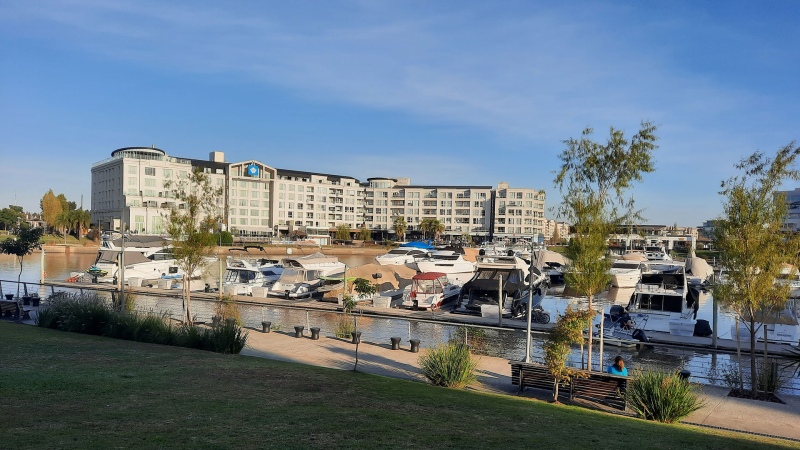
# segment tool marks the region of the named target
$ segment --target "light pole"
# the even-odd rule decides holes
[[[529,363],[531,362],[530,356],[531,344],[531,322],[533,294],[533,282],[534,274],[533,270],[534,266],[534,251],[533,242],[531,242],[531,248],[529,272],[529,299],[527,307],[526,344],[526,353],[524,362]]]

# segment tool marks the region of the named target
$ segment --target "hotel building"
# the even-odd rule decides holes
[[[126,230],[152,234],[164,234],[164,217],[175,202],[167,183],[187,177],[191,170],[202,170],[223,193],[218,203],[225,227],[236,235],[261,237],[278,236],[300,230],[308,234],[329,234],[342,224],[354,231],[364,226],[372,230],[374,239],[395,238],[392,224],[396,216],[404,217],[408,227],[407,236],[416,236],[423,219],[436,218],[444,227],[443,237],[457,238],[467,234],[481,240],[496,238],[541,238],[545,231],[544,207],[545,195],[543,191],[529,188],[513,188],[503,181],[496,186],[448,186],[412,185],[409,178],[370,178],[364,183],[353,177],[274,168],[256,160],[227,163],[222,152],[211,152],[208,161],[173,157],[154,147],[128,147],[112,151],[111,158],[92,164],[92,222],[102,228],[119,230],[124,221]]]

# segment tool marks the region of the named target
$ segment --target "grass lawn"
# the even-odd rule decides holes
[[[797,443],[677,425],[665,425],[619,417],[568,406],[557,406],[538,401],[439,388],[420,383],[235,355],[224,355],[61,332],[1,321],[0,332],[0,447],[5,448],[302,448],[591,448],[661,449],[800,448]]]

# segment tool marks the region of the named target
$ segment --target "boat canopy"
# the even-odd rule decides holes
[[[440,272],[423,272],[425,273],[420,273],[414,276],[412,280],[434,280],[448,276],[444,273]]]
[[[318,251],[309,255],[293,258],[285,258],[281,261],[284,267],[305,267],[314,264],[331,264],[340,262],[336,256],[327,256]]]
[[[414,241],[410,242],[404,243],[399,246],[404,247],[411,247],[428,250],[432,250],[436,247],[434,247],[427,243],[422,241]]]

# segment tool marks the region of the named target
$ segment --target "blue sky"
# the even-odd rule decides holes
[[[268,2],[64,0],[0,1],[0,207],[16,202],[33,211],[47,188],[89,206],[91,164],[108,157],[116,147],[155,145],[175,156],[207,158],[210,151],[222,150],[230,162],[254,158],[274,167],[350,175],[363,179],[372,176],[409,176],[415,184],[495,185],[499,181],[547,190],[549,207],[560,201],[552,183],[565,138],[578,137],[585,126],[595,128],[595,139],[605,140],[611,125],[633,135],[643,119],[659,125],[656,170],[632,190],[649,223],[695,226],[721,213],[719,182],[734,174],[733,163],[757,150],[770,153],[798,138],[800,91],[797,87],[800,1],[481,2],[365,1]]]

